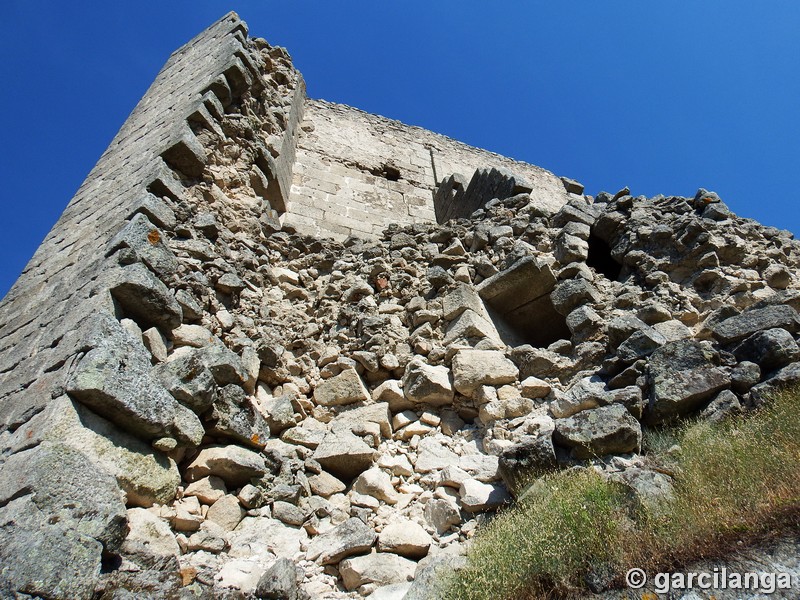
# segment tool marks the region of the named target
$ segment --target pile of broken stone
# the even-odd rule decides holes
[[[648,468],[641,452],[642,429],[698,414],[714,420],[761,405],[774,389],[800,380],[800,283],[796,276],[800,247],[790,234],[733,215],[714,194],[701,190],[696,197],[633,197],[625,190],[617,194],[577,195],[555,215],[542,212],[527,194],[493,200],[468,219],[388,229],[383,240],[318,240],[287,230],[268,230],[234,201],[216,203],[216,214],[200,201],[156,225],[141,214],[120,235],[126,247],[151,269],[120,252],[124,276],[109,287],[124,316],[118,330],[109,322],[102,343],[83,358],[67,392],[167,455],[178,475],[159,490],[127,489],[129,534],[119,550],[123,560],[105,585],[125,589],[158,571],[180,571],[184,592],[267,598],[426,597],[438,564],[457,564],[483,521],[512,500],[520,475],[572,467],[591,468],[630,487],[646,503],[670,495],[671,478]],[[172,289],[155,279],[160,267]]]

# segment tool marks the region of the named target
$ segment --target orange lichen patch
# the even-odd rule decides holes
[[[187,586],[191,584],[195,579],[197,575],[197,570],[192,567],[181,568],[180,574],[181,578],[182,586]]]
[[[715,200],[711,197],[706,197],[702,198],[702,203],[709,204],[711,203]]]
[[[153,229],[148,233],[147,238],[150,243],[154,245],[158,244],[160,240],[161,239],[160,234],[157,229]]]
[[[388,287],[389,283],[388,278],[381,276],[376,279],[376,286],[380,291],[384,290]]]
[[[253,434],[250,439],[251,439],[252,442],[257,445],[262,445],[261,441],[260,440],[260,436],[257,434]]]

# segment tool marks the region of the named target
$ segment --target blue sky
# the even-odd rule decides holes
[[[800,1],[784,0],[757,3],[738,0],[659,3],[623,0],[496,2],[433,0],[322,2],[305,0],[220,2],[197,0],[117,2],[5,0],[0,11],[0,133],[0,210],[6,228],[0,239],[0,296],[5,294],[171,52],[230,9],[235,10],[248,22],[251,34],[288,48],[307,81],[310,96],[340,102],[427,128],[584,182],[588,194],[629,186],[634,194],[693,195],[699,186],[717,191],[736,213],[800,234],[796,184],[800,152]]]

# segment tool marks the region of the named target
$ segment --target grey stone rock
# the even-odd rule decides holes
[[[513,362],[505,357],[503,353],[498,351],[464,349],[457,352],[452,361],[453,385],[459,393],[469,396],[479,387],[483,385],[500,385],[515,382],[519,374],[519,370]]]
[[[149,354],[141,343],[135,340],[110,316],[100,315],[93,326],[99,340],[94,347],[80,360],[67,384],[67,393],[122,428],[146,440],[151,440],[163,437],[173,437],[186,444],[199,445],[203,435],[203,428],[198,418],[180,404],[152,377]]]
[[[454,395],[449,370],[443,366],[431,366],[418,359],[408,362],[403,379],[403,387],[404,395],[412,402],[416,404],[424,404],[437,406],[448,405],[452,403]]]
[[[757,364],[747,361],[742,361],[734,367],[731,373],[731,386],[734,392],[741,394],[748,392],[751,388],[759,382],[761,378],[761,369]]]
[[[292,561],[282,556],[274,562],[260,578],[255,591],[255,597],[264,600],[306,600],[310,598],[307,593],[303,591],[299,584],[302,579],[301,571]]]
[[[233,445],[227,446],[216,446],[203,449],[187,468],[184,474],[187,481],[193,482],[211,475],[217,476],[224,481],[229,488],[239,487],[250,482],[250,478],[258,478],[268,473],[268,466],[263,456],[255,452]]]
[[[739,361],[748,361],[758,364],[762,371],[766,372],[774,370],[796,361],[800,358],[800,348],[790,333],[784,329],[774,328],[755,333],[746,339],[733,350],[734,354]]]
[[[353,369],[346,369],[338,375],[329,379],[323,381],[314,389],[314,401],[321,406],[339,406],[369,400],[370,396],[357,372]]]
[[[659,472],[633,467],[617,473],[609,474],[609,480],[622,484],[628,490],[630,497],[638,508],[643,508],[651,514],[663,513],[667,504],[673,497],[674,492],[673,479]]]
[[[194,351],[196,355],[204,365],[211,373],[218,385],[223,386],[229,384],[244,385],[249,377],[240,357],[235,353],[223,345],[218,343],[214,343]]]
[[[774,393],[789,386],[800,383],[800,362],[794,362],[772,373],[767,379],[750,389],[750,396],[756,404],[759,405],[769,400]]]
[[[533,257],[526,257],[516,262],[510,267],[487,279],[478,286],[477,290],[480,297],[498,311],[503,314],[513,311],[551,292],[556,283],[556,278],[549,266],[538,261]]]
[[[421,563],[416,572],[414,580],[403,600],[438,600],[445,597],[446,590],[443,584],[449,576],[456,574],[467,566],[467,556],[448,553],[441,553],[432,558],[425,565]]]
[[[622,405],[616,404],[583,411],[569,418],[557,420],[553,437],[555,442],[572,450],[574,456],[578,458],[588,458],[610,454],[619,454],[638,451],[641,445],[642,433],[640,425]]]
[[[344,560],[339,565],[339,569],[345,588],[350,591],[354,590],[365,584],[387,585],[405,582],[413,578],[417,563],[395,554],[387,553],[374,553]]]
[[[34,448],[10,456],[0,469],[0,582],[8,589],[42,597],[91,598],[100,570],[101,554],[118,552],[128,531],[127,516],[121,494],[113,477],[104,471],[95,468],[85,455],[67,445],[49,442],[44,442]]]
[[[432,539],[422,526],[412,521],[404,520],[400,520],[385,525],[378,538],[378,551],[394,553],[411,559],[418,560],[426,555],[432,543]]]
[[[449,324],[445,333],[444,344],[447,346],[451,345],[460,340],[473,345],[477,344],[481,340],[493,340],[499,347],[501,344],[500,337],[492,321],[470,309],[467,309],[453,321]]]
[[[651,355],[648,367],[648,379],[651,390],[650,401],[643,418],[650,424],[662,423],[696,410],[722,390],[730,387],[730,374],[724,369],[713,365],[712,356],[706,347],[693,340],[683,340],[666,344]]]
[[[663,335],[651,328],[647,328],[636,331],[621,344],[617,350],[617,354],[621,360],[627,363],[631,363],[648,356],[667,341]]]
[[[786,305],[778,305],[750,310],[738,315],[726,319],[712,326],[712,332],[715,338],[721,342],[726,344],[740,341],[759,331],[776,328],[781,328],[793,333],[797,332],[800,327],[800,317],[795,309]]]
[[[537,435],[528,435],[521,437],[517,443],[503,451],[499,458],[499,471],[503,481],[512,493],[516,493],[520,483],[530,476],[536,476],[553,469],[557,466],[557,462],[552,439],[552,430],[546,430]]]
[[[729,416],[735,415],[741,412],[742,407],[738,397],[734,393],[729,390],[724,390],[715,397],[701,413],[701,417],[712,422],[718,422],[723,420]]]
[[[68,524],[52,520],[49,514],[39,509],[27,495],[6,503],[0,510],[0,593],[5,598],[68,598],[78,600],[91,600],[100,577],[102,544],[92,537],[78,532]]]
[[[109,253],[123,247],[129,248],[135,252],[137,257],[162,279],[167,281],[178,271],[178,261],[173,253],[164,243],[162,234],[151,222],[145,214],[137,213],[131,219],[109,243]]]
[[[255,449],[260,449],[270,437],[270,430],[268,424],[250,399],[239,386],[230,384],[220,389],[217,400],[206,418],[207,428],[207,433],[212,436],[226,438]]]
[[[46,438],[53,442],[63,442],[85,454],[92,464],[115,477],[119,486],[125,493],[127,505],[148,507],[156,503],[165,504],[174,498],[181,479],[175,461],[152,449],[144,442],[120,429],[83,406],[64,396],[53,401],[41,417],[48,419],[48,424],[31,423],[32,427],[43,428]]]
[[[326,436],[313,453],[312,458],[318,462],[323,468],[342,480],[350,481],[371,466],[375,458],[375,451],[366,444],[363,440],[348,432],[331,432]]]
[[[204,413],[215,401],[217,397],[216,383],[213,376],[196,354],[192,353],[156,366],[153,370],[154,376],[172,395],[178,401],[198,414]]]
[[[566,316],[579,306],[589,303],[597,303],[600,299],[598,292],[590,283],[583,279],[579,278],[560,282],[550,294],[550,298],[555,309],[561,315]]]
[[[311,540],[308,547],[307,556],[309,560],[316,560],[322,565],[335,564],[349,556],[366,552],[372,547],[377,538],[377,534],[359,518],[351,518],[329,531],[319,535]]]
[[[494,510],[506,504],[510,503],[511,498],[507,491],[502,485],[489,483],[485,483],[472,479],[467,479],[460,484],[459,489],[459,494],[462,507],[466,512],[478,512]]]
[[[169,331],[180,325],[182,320],[182,311],[178,302],[166,286],[149,270],[142,263],[135,263],[115,270],[109,277],[107,284],[112,296],[126,312],[144,328],[155,326],[165,331]]]

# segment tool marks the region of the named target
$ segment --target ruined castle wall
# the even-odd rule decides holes
[[[462,173],[468,180],[477,168],[504,168],[526,179],[533,188],[532,196],[537,204],[555,211],[569,200],[563,185],[557,177],[541,168],[469,146],[448,137],[349,107],[318,100],[310,100],[306,102],[303,126],[299,137],[293,184],[285,222],[314,235],[326,235],[341,239],[350,235],[361,237],[377,236],[391,223],[405,224],[422,221],[436,222],[433,197],[437,184],[453,173]]]
[[[211,81],[243,67],[237,53],[242,53],[246,30],[236,15],[228,15],[174,53],[79,189],[0,306],[0,430],[17,427],[43,408],[49,399],[49,389],[43,389],[40,396],[30,386],[44,375],[52,381],[65,378],[68,359],[76,353],[76,343],[65,343],[64,338],[85,315],[90,291],[108,266],[107,243],[133,213],[141,211],[148,198],[148,188],[155,182],[160,191],[172,189],[177,201],[181,185],[161,157],[165,154],[177,160],[192,153],[192,135],[186,120],[193,115],[206,112],[204,95]],[[201,161],[203,157],[190,156],[189,160]]]

